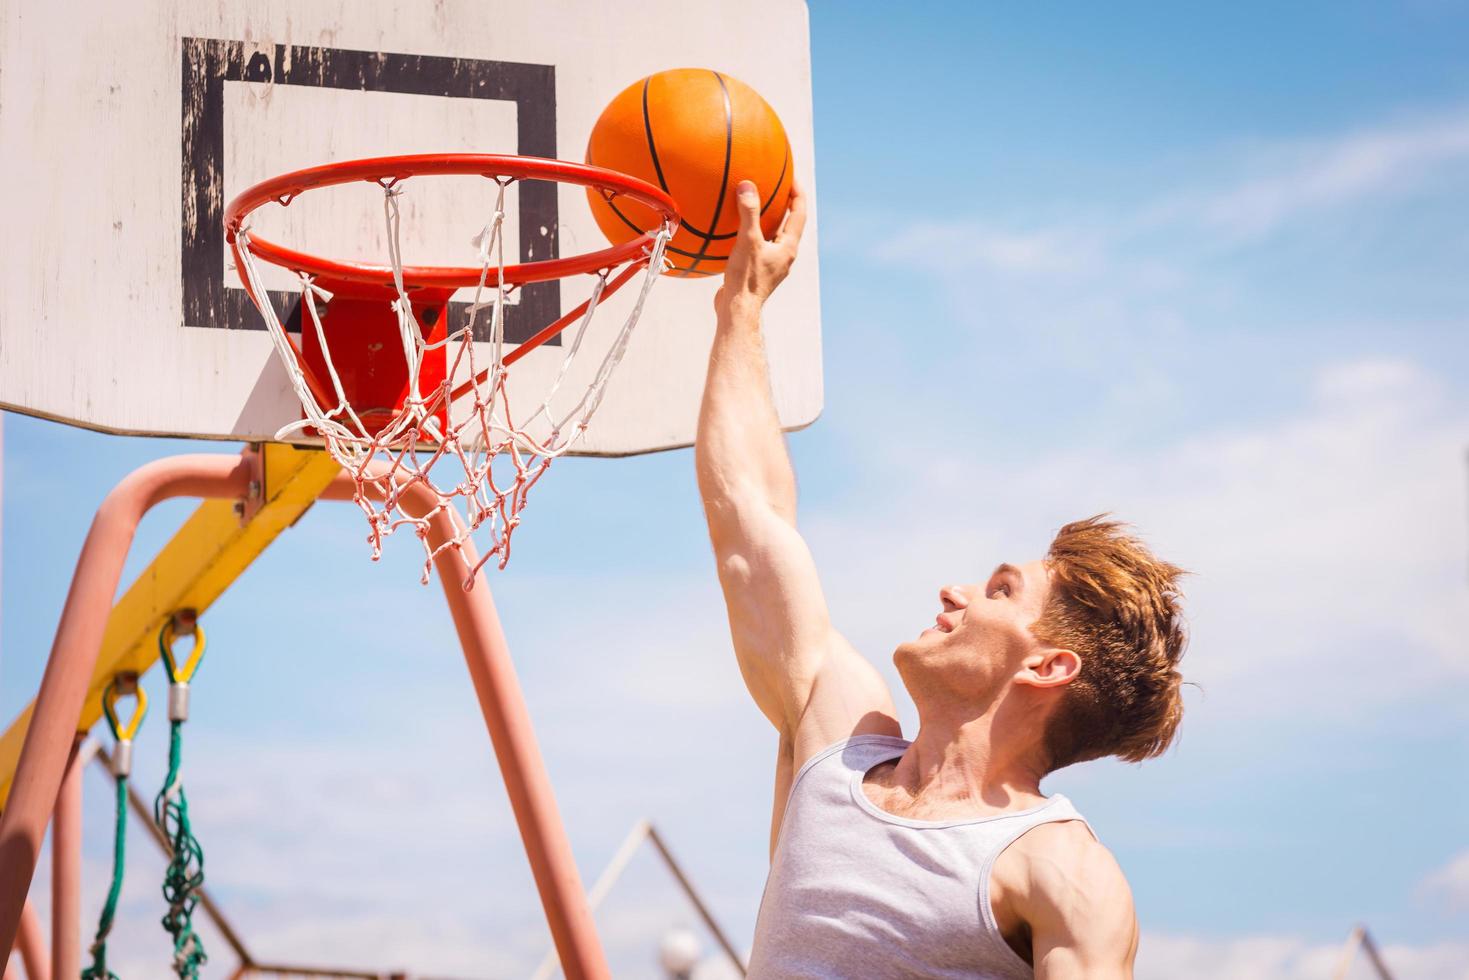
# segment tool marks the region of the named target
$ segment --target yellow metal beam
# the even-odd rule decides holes
[[[105,631],[100,653],[78,729],[89,730],[102,716],[101,696],[108,682],[119,672],[144,673],[158,658],[157,632],[174,612],[187,608],[203,613],[264,549],[305,512],[341,469],[323,452],[267,443],[261,449],[262,484],[258,502],[251,502],[243,520],[233,500],[205,500],[115,604]],[[28,705],[0,737],[0,806],[5,805],[35,702]]]

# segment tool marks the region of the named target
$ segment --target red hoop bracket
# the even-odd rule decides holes
[[[227,243],[238,253],[237,235],[251,213],[269,202],[286,206],[306,191],[362,181],[390,186],[413,176],[481,176],[491,180],[542,180],[596,188],[614,196],[625,196],[657,212],[666,221],[676,226],[680,219],[675,202],[666,192],[638,178],[600,167],[550,159],[496,154],[445,153],[390,156],[331,163],[298,170],[259,182],[238,194],[228,205],[224,219]],[[625,243],[575,256],[505,266],[503,276],[506,286],[547,281],[614,268],[639,259],[650,248],[657,234],[656,227]],[[262,260],[290,270],[342,282],[391,287],[394,280],[390,266],[325,258],[281,245],[251,233],[248,238],[250,252]],[[480,281],[481,267],[403,266],[405,285],[449,289],[472,287]],[[498,277],[492,268],[487,285],[498,284]]]

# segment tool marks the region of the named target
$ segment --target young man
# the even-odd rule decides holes
[[[1104,980],[1131,977],[1138,931],[1128,885],[1117,863],[1066,798],[1040,794],[1043,776],[1075,762],[1112,755],[1135,762],[1161,753],[1172,740],[1181,716],[1177,664],[1184,647],[1176,568],[1155,558],[1117,523],[1094,518],[1065,526],[1043,560],[1001,565],[979,583],[942,586],[935,624],[894,652],[894,663],[919,713],[919,728],[912,742],[902,739],[892,697],[878,673],[832,626],[810,552],[796,529],[796,486],[770,395],[760,324],[762,305],[795,261],[807,207],[798,190],[783,228],[771,242],[760,233],[758,189],[745,181],[736,195],[743,223],[716,304],[718,318],[696,441],[697,472],[739,665],[754,701],[780,733],[770,875],[761,907],[750,968],[751,978],[1023,978]]]

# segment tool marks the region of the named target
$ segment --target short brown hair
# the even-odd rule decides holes
[[[1111,755],[1134,763],[1159,755],[1173,742],[1182,714],[1178,665],[1186,643],[1178,582],[1185,570],[1156,558],[1122,523],[1099,515],[1063,526],[1052,543],[1045,561],[1051,574],[1051,594],[1032,632],[1045,643],[1074,651],[1081,659],[1080,673],[1066,687],[1059,706],[1048,722],[1045,739],[1052,771],[1079,762]]]

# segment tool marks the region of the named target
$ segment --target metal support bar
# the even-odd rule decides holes
[[[746,975],[747,967],[725,933],[714,919],[710,911],[679,864],[674,858],[658,830],[649,824],[649,837],[670,870],[699,914],[706,926],[714,936],[742,976]]]
[[[80,975],[81,945],[81,864],[83,787],[82,775],[89,753],[87,735],[79,732],[74,739],[53,813],[51,848],[52,863],[51,898],[51,973],[53,977],[68,978]]]
[[[51,976],[45,936],[43,932],[40,918],[33,905],[28,900],[23,908],[17,945],[22,966],[26,975],[26,980],[50,980]]]
[[[168,498],[188,496],[234,500],[245,497],[261,470],[258,451],[248,450],[240,456],[184,455],[149,463],[128,475],[104,498],[82,548],[37,698],[0,740],[0,778],[14,773],[0,818],[0,962],[4,962],[14,946],[25,899],[35,868],[45,828],[56,801],[73,735],[98,720],[102,688],[130,654],[150,641],[162,618],[178,606],[150,615],[160,593],[149,572],[178,582],[178,563],[196,562],[180,591],[186,593],[206,578],[214,593],[188,605],[201,610],[286,526],[315,498],[315,489],[302,503],[292,497],[277,508],[267,485],[267,502],[250,526],[242,529],[230,503],[224,509],[234,529],[205,556],[186,555],[179,549],[165,549],[172,566],[162,567],[163,553],[114,609],[111,602],[137,525],[149,508]],[[316,454],[304,453],[295,461],[298,475],[311,467]],[[338,469],[317,463],[322,484]]]
[[[102,717],[101,698],[106,685],[119,673],[144,674],[158,658],[157,632],[166,619],[183,608],[203,613],[262,551],[306,510],[340,468],[324,452],[299,450],[289,446],[271,444],[247,448],[236,460],[247,471],[242,475],[248,495],[253,473],[264,473],[263,502],[247,525],[242,527],[231,497],[204,500],[115,604],[107,618],[99,655],[76,730],[88,730]],[[35,707],[34,700],[0,737],[0,809],[4,808]],[[223,456],[194,458],[233,459]]]
[[[255,964],[241,969],[235,975],[242,978],[260,975],[335,978],[339,980],[395,980],[404,980],[405,975],[396,973],[385,973],[368,971],[335,969],[285,964]]]
[[[13,787],[0,818],[0,953],[8,956],[15,940],[20,913],[35,868],[48,817],[55,806],[73,736],[78,729],[123,565],[139,520],[156,502],[182,495],[237,497],[244,493],[250,470],[240,459],[223,456],[190,455],[150,463],[130,474],[109,493],[99,508],[79,558],[15,772]]]
[[[281,530],[293,523],[329,484],[331,499],[350,499],[355,487],[325,454],[268,445],[248,448],[241,457],[190,455],[157,461],[136,470],[114,488],[100,506],[80,555],[37,697],[0,739],[0,962],[5,962],[14,946],[45,827],[56,804],[73,734],[88,729],[100,716],[101,693],[118,671],[144,672],[156,658],[153,639],[162,621],[179,608],[205,609]],[[482,573],[468,593],[461,588],[463,561],[478,562],[472,545],[440,554],[435,562],[567,980],[605,980],[610,976],[489,589]],[[114,608],[110,606],[137,523],[155,503],[177,496],[219,498],[201,506]],[[443,544],[457,529],[454,512],[440,509],[422,485],[405,486],[405,501],[424,515],[432,511],[430,544]],[[258,511],[233,504],[262,497]]]
[[[635,823],[597,879],[588,893],[588,906],[594,913],[647,837],[650,827],[648,821],[640,820]],[[558,965],[557,952],[554,947],[547,951],[534,974],[531,980],[549,980]]]
[[[589,893],[589,903],[592,910],[596,910],[629,864],[637,849],[645,839],[651,839],[659,855],[674,877],[726,954],[742,976],[747,975],[747,967],[724,931],[716,921],[689,878],[672,855],[661,835],[648,820],[643,819],[636,822],[600,875]],[[555,950],[548,951],[531,980],[549,980],[556,966]]]
[[[1393,976],[1384,962],[1376,945],[1364,925],[1358,925],[1352,931],[1345,944],[1333,980],[1346,980],[1350,972],[1359,949],[1365,952],[1378,977],[1382,980],[1394,980]]]
[[[465,561],[472,568],[479,560],[472,543],[466,542],[460,549],[446,548],[433,559],[451,612],[547,919],[567,980],[605,980],[610,974],[541,755],[486,576],[480,572],[467,592],[462,586]],[[456,535],[458,517],[451,508],[441,508],[422,483],[404,483],[404,503],[421,515],[431,514],[429,548],[436,549]],[[324,499],[351,500],[357,486],[344,474],[337,477],[322,495]]]

